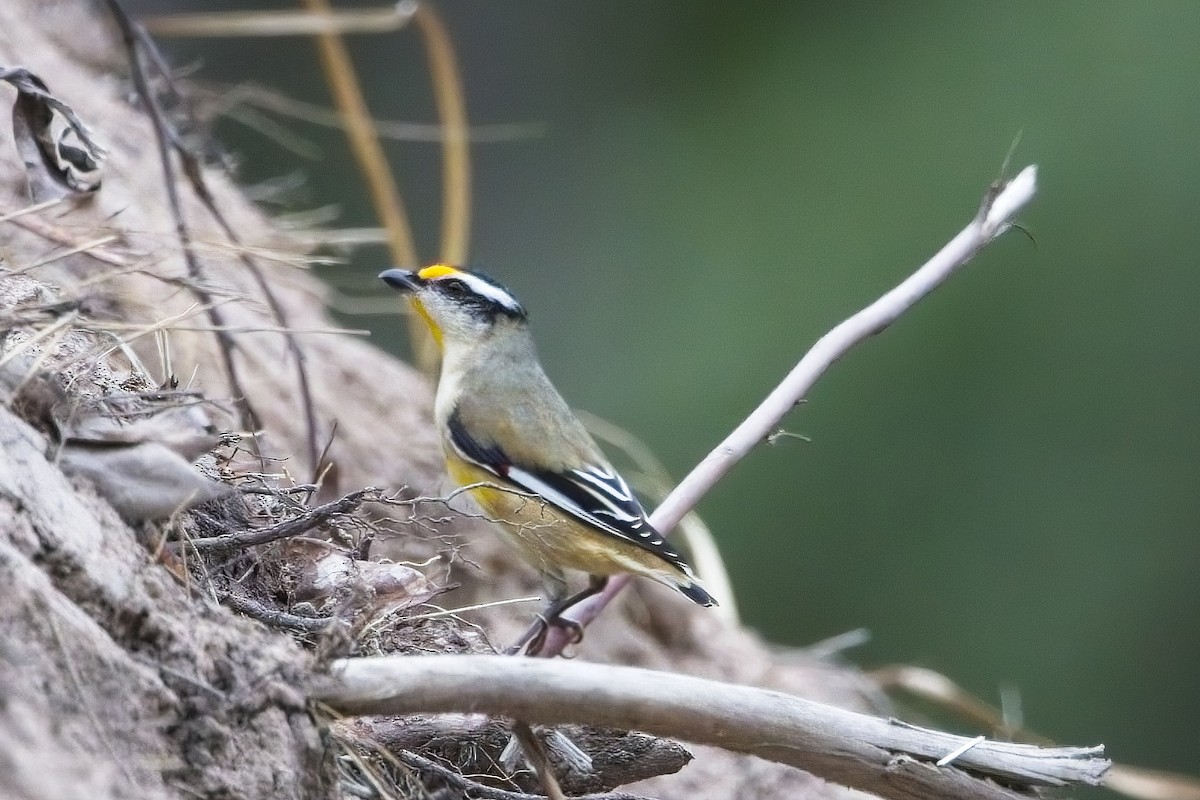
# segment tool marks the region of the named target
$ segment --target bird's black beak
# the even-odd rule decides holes
[[[406,270],[393,268],[380,273],[378,277],[383,281],[393,288],[401,292],[413,292],[421,286],[422,282],[418,275],[414,272]]]

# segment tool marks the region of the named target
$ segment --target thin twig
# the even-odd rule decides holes
[[[404,205],[386,158],[381,147],[348,50],[338,33],[319,31],[315,36],[328,84],[344,123],[354,156],[367,183],[376,212],[389,234],[393,259],[401,264],[413,265],[417,264],[416,250]],[[327,15],[332,11],[327,0],[304,0],[304,4],[312,14]]]
[[[306,361],[306,356],[290,326],[288,315],[259,266],[248,254],[235,230],[218,207],[204,178],[201,162],[183,142],[175,130],[163,119],[162,123],[171,144],[183,166],[183,173],[197,198],[216,222],[229,241],[235,245],[237,258],[250,273],[265,298],[272,314],[284,333],[288,349],[295,361],[301,406],[305,417],[310,466],[314,475],[320,472],[317,419]],[[143,30],[136,28],[142,46],[158,67],[162,78],[170,83],[171,77],[153,42]]]
[[[8,215],[5,219],[33,234],[54,243],[68,247],[76,247],[78,243],[67,231],[32,214],[48,206],[47,202]],[[123,256],[110,251],[97,248],[79,250],[81,255],[113,267],[126,268],[131,266],[129,261]]]
[[[116,323],[103,321],[95,323],[97,327],[109,331],[139,331],[142,335],[159,330],[186,331],[222,332],[246,334],[253,333],[324,335],[333,335],[368,336],[371,332],[365,329],[322,328],[301,329],[258,325],[244,325],[219,327],[208,325],[174,325],[165,327],[159,323],[148,325],[133,323]]]
[[[217,590],[217,600],[238,612],[261,622],[269,626],[311,633],[320,633],[330,628],[337,620],[330,618],[306,617],[267,607],[247,597],[232,592]]]
[[[313,686],[313,696],[344,714],[483,713],[550,725],[580,723],[629,729],[722,747],[798,767],[830,781],[897,800],[1011,800],[1028,797],[1018,790],[1036,787],[1100,783],[1109,765],[1102,748],[1048,748],[987,740],[960,754],[953,766],[937,767],[935,762],[970,739],[835,708],[774,691],[637,668],[571,661],[476,655],[435,655],[418,658],[396,657],[344,659],[334,663],[329,677]]]
[[[0,356],[0,366],[4,365],[24,352],[37,346],[43,341],[57,336],[61,330],[65,329],[72,325],[80,316],[79,312],[71,311],[61,317],[53,323],[41,329],[27,339],[23,340]],[[43,348],[44,352],[49,352],[51,348]]]
[[[564,793],[554,773],[554,769],[549,757],[542,743],[537,737],[529,723],[519,720],[512,722],[512,732],[518,741],[527,761],[533,769],[546,793],[549,800],[566,800]]]
[[[175,168],[172,162],[170,143],[172,137],[156,95],[150,86],[142,60],[141,38],[138,29],[117,0],[104,0],[121,32],[128,55],[135,89],[145,108],[155,133],[155,140],[162,169],[168,202],[175,224],[175,229],[191,282],[190,289],[204,306],[214,328],[223,328],[225,324],[224,314],[213,302],[211,294],[204,286],[203,271],[192,249],[192,236],[183,215],[182,205],[176,182]],[[257,416],[243,387],[233,356],[236,344],[229,334],[218,331],[216,335],[226,373],[229,377],[235,400],[242,414],[241,425],[248,429],[258,429]]]
[[[543,599],[539,596],[522,597],[506,599],[483,603],[473,604],[451,609],[443,609],[433,612],[405,617],[409,622],[455,616],[463,613],[522,603],[540,603]]]
[[[875,668],[866,675],[886,691],[902,690],[948,710],[976,726],[989,729],[993,735],[1003,738],[1052,746],[1052,740],[1008,724],[1001,713],[983,700],[959,686],[946,676],[931,669],[908,665],[896,664]]]
[[[21,273],[38,268],[70,256],[79,254],[119,240],[115,235],[106,235],[90,241],[76,245],[67,250],[58,252],[47,256],[21,268]]]
[[[737,463],[772,432],[787,413],[801,400],[828,368],[858,344],[879,333],[969,262],[982,248],[1011,227],[1013,217],[1033,199],[1036,191],[1036,167],[1028,166],[1011,180],[990,186],[974,219],[930,260],[888,293],[847,319],[819,339],[768,397],[676,487],[649,517],[651,524],[664,535],[676,527],[682,517]],[[586,627],[631,580],[623,574],[609,580],[604,590],[566,610],[561,616]],[[549,627],[539,655],[552,658],[569,645],[571,633],[566,625]]]
[[[324,523],[333,517],[349,513],[365,502],[376,499],[379,490],[369,487],[351,493],[335,501],[309,509],[300,515],[265,528],[189,540],[181,544],[197,552],[226,551],[241,549],[303,534]]]

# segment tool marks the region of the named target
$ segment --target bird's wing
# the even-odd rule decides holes
[[[469,435],[455,414],[449,420],[450,439],[460,456],[512,484],[520,490],[537,495],[565,513],[597,529],[651,552],[690,575],[690,570],[680,557],[646,519],[645,511],[623,478],[610,465],[590,464],[564,471],[557,471],[514,462],[498,444],[481,442]]]

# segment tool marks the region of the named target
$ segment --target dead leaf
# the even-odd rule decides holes
[[[106,152],[93,138],[87,128],[70,107],[52,94],[40,78],[23,67],[0,68],[0,79],[12,85],[19,94],[13,106],[13,132],[16,145],[24,163],[29,180],[30,194],[35,202],[58,198],[73,193],[92,193],[100,188],[99,168]],[[55,119],[61,119],[65,126],[55,132]]]
[[[289,560],[298,568],[292,593],[295,600],[318,604],[330,597],[344,593],[356,586],[369,588],[377,614],[380,608],[395,611],[421,604],[453,587],[437,585],[419,570],[409,565],[391,562],[366,561],[353,558],[349,553],[313,542],[295,541],[289,544]]]

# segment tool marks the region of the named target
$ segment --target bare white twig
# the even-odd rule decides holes
[[[984,742],[987,738],[981,734],[972,739],[968,740],[952,751],[936,761],[936,766],[941,767],[948,766],[969,750]]]
[[[816,342],[789,374],[749,417],[741,424],[693,470],[652,514],[650,520],[660,532],[670,530],[736,463],[770,434],[782,419],[804,396],[829,367],[857,344],[883,330],[967,263],[990,241],[1008,229],[1012,217],[1032,199],[1036,186],[1036,167],[1030,166],[1017,175],[984,204],[976,218],[938,253],[907,279],[874,302],[838,325]]]
[[[1013,217],[1032,200],[1036,192],[1036,167],[1031,164],[1009,181],[990,186],[974,219],[922,267],[877,300],[842,322],[819,339],[768,397],[677,486],[648,518],[659,532],[668,533],[732,467],[775,430],[782,418],[802,399],[827,369],[856,345],[883,330],[970,261],[988,243],[1011,227]],[[610,579],[604,591],[580,602],[561,615],[583,625],[588,624],[631,579],[626,575]],[[550,629],[539,655],[556,656],[568,642],[568,633],[561,625]]]
[[[311,696],[346,714],[483,713],[550,725],[580,723],[629,729],[722,747],[798,767],[827,780],[897,800],[1011,800],[1028,797],[1019,791],[1033,787],[1099,783],[1109,765],[1101,748],[1041,747],[987,740],[979,741],[814,703],[774,691],[637,668],[572,661],[472,655],[343,659],[334,663],[329,677],[315,687]],[[947,753],[956,753],[954,766],[938,767],[936,762]]]

